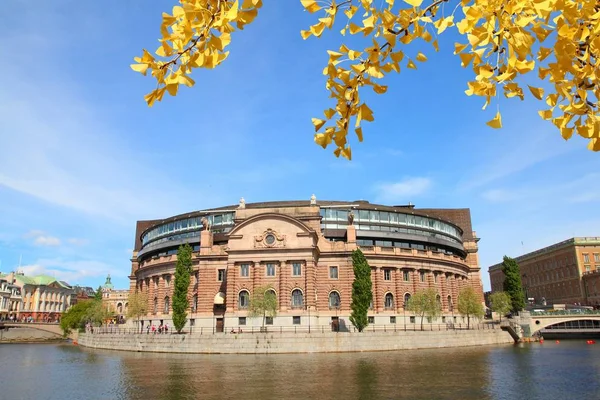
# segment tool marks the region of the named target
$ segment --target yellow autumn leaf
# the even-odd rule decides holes
[[[544,92],[543,88],[538,88],[528,85],[528,87],[530,91],[533,95],[535,97],[539,100],[540,100],[543,98]]]
[[[326,122],[326,121],[316,118],[312,118],[312,122],[314,126],[315,130],[315,131],[319,131],[321,128]]]
[[[403,1],[410,5],[414,7],[418,7],[422,4],[423,0],[405,0]]]
[[[304,7],[309,13],[313,13],[319,11],[321,8],[322,7],[318,5],[316,0],[301,0],[301,3]]]
[[[362,129],[363,128],[359,127],[355,129],[355,132],[358,138],[359,142],[362,142],[363,140],[363,134]]]
[[[417,68],[415,64],[412,60],[409,59],[407,64],[407,68],[411,69],[415,69],[416,70]]]
[[[417,59],[418,61],[423,62],[427,61],[427,57],[422,53],[420,52],[419,51],[416,57],[416,61]]]
[[[497,113],[493,119],[485,123],[489,126],[495,129],[498,129],[502,127],[501,115],[500,112],[497,112]]]

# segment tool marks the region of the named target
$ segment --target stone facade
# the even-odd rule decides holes
[[[103,304],[109,312],[113,313],[117,319],[118,322],[126,317],[128,309],[128,301],[129,289],[115,289],[111,281],[110,273],[106,279],[105,283],[102,287],[102,300]]]
[[[453,315],[459,291],[466,286],[472,286],[483,297],[478,256],[477,237],[472,229],[469,210],[420,210],[411,206],[384,206],[361,202],[317,201],[314,197],[307,201],[248,203],[242,200],[239,205],[195,212],[162,220],[138,221],[129,290],[137,290],[147,296],[149,310],[142,324],[171,323],[171,307],[177,246],[188,242],[194,247],[192,276],[189,291],[190,308],[188,317],[192,326],[213,327],[216,331],[258,324],[248,316],[247,301],[255,288],[269,284],[278,298],[278,315],[268,323],[277,326],[340,325],[349,321],[353,274],[351,252],[360,247],[371,266],[373,286],[373,304],[369,314],[374,324],[391,324],[396,319],[411,316],[404,310],[406,299],[420,289],[436,288],[445,317]]]
[[[534,302],[540,303],[544,300],[549,304],[559,303],[564,304],[599,305],[600,299],[600,283],[596,286],[600,269],[600,237],[575,237],[515,258],[520,268],[523,286],[527,298],[534,298]],[[504,276],[501,263],[489,267],[492,292],[503,290]]]

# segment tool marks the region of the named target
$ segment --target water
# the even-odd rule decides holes
[[[547,341],[543,344],[367,353],[252,356],[248,355],[191,355],[136,353],[91,350],[67,344],[18,344],[0,345],[0,400],[31,399],[220,399],[386,399],[490,399],[507,400],[600,399],[600,345],[588,345],[583,341],[563,341],[559,344]]]

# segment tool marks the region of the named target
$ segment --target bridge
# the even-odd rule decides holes
[[[43,323],[37,322],[27,323],[4,321],[6,322],[0,322],[0,329],[15,328],[25,328],[36,329],[42,331],[48,332],[54,334],[58,337],[63,337],[63,332],[58,323]]]
[[[600,334],[600,310],[577,310],[543,311],[545,312],[531,312],[530,317],[531,320],[530,325],[532,333],[541,330],[552,330],[559,329],[565,332],[572,329],[589,331],[595,328]]]

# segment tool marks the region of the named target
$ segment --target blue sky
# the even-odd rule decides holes
[[[303,11],[299,1],[268,1],[253,24],[233,35],[230,56],[217,70],[194,72],[195,86],[148,109],[142,96],[154,87],[152,80],[133,72],[128,66],[143,48],[156,49],[161,11],[169,11],[174,1],[110,0],[95,2],[69,0],[37,1],[8,0],[0,17],[0,61],[3,79],[0,102],[0,272],[17,268],[20,255],[26,273],[47,273],[67,281],[97,287],[110,272],[117,287],[127,288],[136,220],[160,218],[194,210],[236,203],[242,195],[249,202],[285,199],[308,199],[313,192],[319,199],[366,200],[388,204],[415,203],[417,207],[470,208],[479,243],[484,287],[489,288],[488,266],[498,262],[505,253],[513,256],[574,236],[599,236],[600,156],[587,150],[585,141],[577,137],[566,143],[553,126],[539,119],[535,100],[500,99],[504,128],[496,131],[485,126],[496,110],[481,111],[482,99],[465,96],[466,82],[473,77],[452,54],[455,32],[440,37],[441,52],[411,44],[410,55],[423,48],[430,61],[399,75],[389,75],[382,83],[390,85],[387,95],[365,95],[377,121],[363,125],[365,140],[359,146],[352,137],[353,162],[337,158],[314,144],[311,120],[331,105],[321,72],[327,61],[326,49],[336,49],[343,40],[334,31],[319,39],[302,40],[299,33],[317,18]]]

